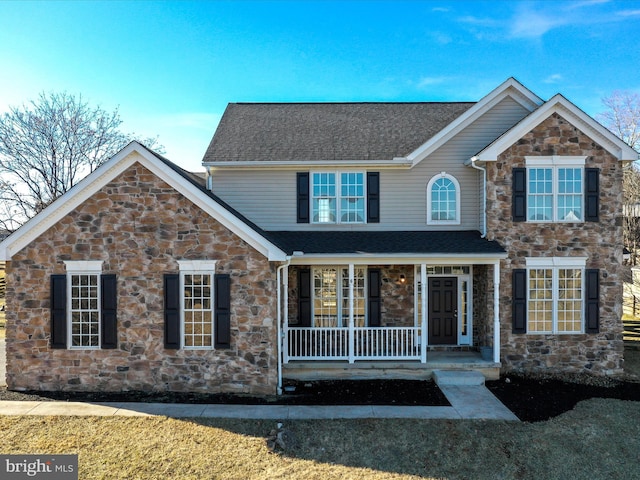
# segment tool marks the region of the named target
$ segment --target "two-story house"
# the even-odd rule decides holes
[[[638,154],[561,95],[545,101],[511,78],[476,103],[339,103],[229,104],[203,160],[207,179],[187,172],[137,143],[132,143],[0,245],[0,260],[8,261],[7,380],[10,389],[232,391],[275,394],[285,378],[428,377],[435,368],[477,369],[494,378],[500,370],[622,373],[623,358],[621,311],[621,195],[623,166]]]

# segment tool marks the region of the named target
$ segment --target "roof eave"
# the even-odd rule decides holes
[[[499,155],[552,114],[557,113],[580,129],[598,143],[621,162],[638,160],[638,153],[631,147],[559,93],[557,94],[473,157],[475,161],[491,162],[496,161]]]

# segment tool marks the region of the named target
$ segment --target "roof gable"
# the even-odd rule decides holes
[[[535,110],[543,101],[536,95],[515,79],[511,77],[501,84],[472,107],[449,124],[436,135],[430,138],[416,150],[407,155],[407,159],[415,166],[453,137],[494,107],[506,98],[510,97],[529,111]]]
[[[638,153],[619,138],[559,93],[556,95],[526,117],[476,155],[472,160],[479,161],[496,161],[498,156],[526,134],[554,113],[560,115],[595,141],[620,161],[633,161],[638,160]]]
[[[6,239],[0,243],[0,261],[10,260],[12,256],[54,225],[70,212],[135,163],[139,163],[229,229],[270,260],[284,260],[285,254],[263,235],[262,231],[207,190],[201,178],[182,169],[168,160],[136,142],[132,142],[90,174]]]

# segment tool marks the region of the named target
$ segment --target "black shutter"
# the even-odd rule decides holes
[[[297,172],[297,223],[310,223],[309,212],[309,172]]]
[[[231,348],[231,330],[230,313],[231,307],[230,276],[227,274],[214,274],[215,292],[215,309],[214,314],[215,318],[214,322],[215,336],[215,348]]]
[[[101,277],[101,321],[102,325],[101,340],[101,348],[106,349],[113,349],[117,348],[117,285],[116,276],[112,274],[103,274]]]
[[[585,221],[594,222],[599,222],[599,199],[600,195],[599,186],[599,176],[600,170],[597,168],[585,168],[584,172],[585,178]]]
[[[311,269],[298,269],[298,305],[299,325],[302,327],[311,327],[311,291],[312,287],[311,282]]]
[[[521,222],[526,221],[526,168],[513,168],[512,173],[513,177],[512,182],[512,214],[514,222]]]
[[[599,300],[600,296],[599,287],[599,269],[585,269],[585,276],[586,303],[585,310],[585,333],[599,333],[599,320],[600,304]]]
[[[368,269],[368,325],[371,327],[379,327],[381,324],[381,273],[380,269]]]
[[[527,273],[526,269],[514,269],[512,275],[512,303],[513,301],[512,333],[527,333]]]
[[[367,223],[380,223],[380,194],[379,179],[380,175],[379,172],[367,172]]]
[[[167,349],[180,349],[180,285],[179,274],[164,274],[164,347]]]
[[[66,314],[67,300],[67,275],[52,275],[51,278],[51,343],[51,348],[56,349],[63,349],[67,348],[67,318]]]

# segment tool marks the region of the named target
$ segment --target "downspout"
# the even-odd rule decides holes
[[[287,255],[285,263],[277,267],[277,395],[282,395],[282,330],[281,321],[282,311],[281,288],[281,273],[283,269],[288,267],[290,264],[291,257]]]
[[[486,168],[481,167],[475,164],[480,159],[476,156],[472,156],[468,164],[474,169],[479,170],[483,172],[483,187],[482,191],[483,209],[483,218],[482,233],[481,238],[485,238],[487,234],[487,224],[486,201],[487,194],[486,190],[487,184],[487,179]]]

